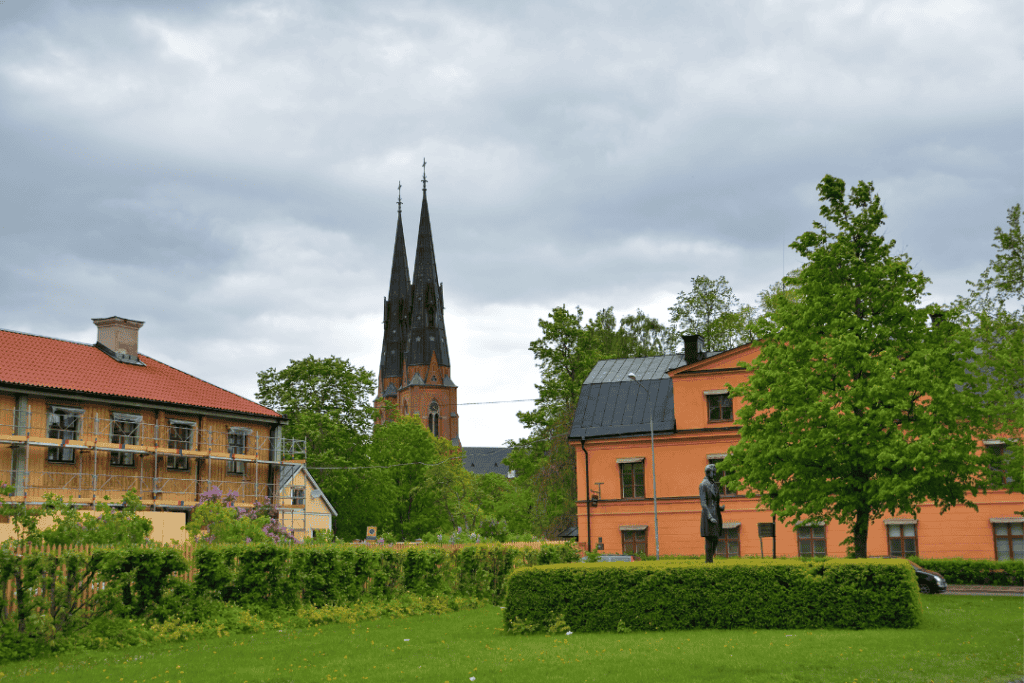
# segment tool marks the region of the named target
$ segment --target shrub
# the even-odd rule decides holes
[[[627,564],[583,563],[518,569],[509,577],[504,616],[506,628],[522,630],[525,623],[548,629],[560,617],[572,631],[597,631],[711,628],[910,628],[921,623],[921,603],[916,580],[907,562],[898,560],[837,560],[809,564],[793,560],[771,561],[757,559],[733,561],[711,565],[690,561]]]
[[[927,559],[914,557],[910,559],[922,567],[942,574],[949,584],[966,584],[1004,586],[1024,586],[1024,561],[1016,560],[1006,560],[1000,561],[977,559],[950,558],[946,559]]]

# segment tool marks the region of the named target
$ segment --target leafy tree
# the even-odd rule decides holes
[[[531,431],[527,437],[512,443],[514,451],[507,461],[517,473],[516,485],[528,489],[528,494],[523,497],[531,501],[528,513],[533,531],[539,534],[557,532],[575,520],[576,481],[575,450],[568,440],[577,400],[586,377],[600,359],[670,354],[675,345],[673,331],[641,311],[617,321],[612,307],[603,309],[585,323],[583,310],[577,306],[574,313],[564,305],[554,308],[546,319],[539,320],[542,336],[529,344],[541,373],[541,383],[536,385],[539,395],[533,410],[517,413],[519,421]]]
[[[1024,469],[1024,327],[1024,312],[1019,308],[1024,299],[1024,242],[1020,222],[1020,203],[1007,210],[1008,230],[996,226],[993,245],[997,253],[976,282],[968,282],[970,289],[967,297],[959,297],[949,311],[951,317],[963,326],[959,340],[958,357],[972,378],[969,386],[975,388],[986,409],[987,429],[989,437],[999,437],[1005,444],[1003,451],[992,451],[990,461],[995,477],[994,486],[1002,488],[1005,472],[1013,479],[1005,484],[1010,491],[1024,491],[1024,478],[1020,474]]]
[[[808,261],[794,279],[801,296],[781,299],[772,315],[777,328],[759,343],[760,355],[747,366],[753,374],[732,392],[744,402],[739,412],[740,440],[723,464],[724,481],[743,490],[785,520],[838,521],[849,526],[855,556],[866,557],[869,522],[886,514],[916,514],[924,502],[932,502],[942,511],[963,503],[974,508],[968,497],[985,488],[987,474],[977,453],[979,401],[962,387],[970,378],[954,357],[951,341],[959,331],[955,325],[939,322],[929,327],[927,310],[919,306],[928,278],[912,269],[908,255],[892,253],[895,243],[878,234],[886,216],[871,183],[859,182],[848,195],[844,181],[827,175],[818,185],[822,217],[836,227],[834,233],[818,222],[790,245]]]
[[[680,292],[674,305],[670,307],[670,322],[674,327],[676,338],[697,334],[703,337],[706,351],[722,351],[757,339],[751,328],[758,316],[757,308],[741,303],[723,275],[714,280],[701,274],[691,279],[691,290]]]
[[[258,389],[256,397],[260,403],[285,415],[289,421],[284,430],[285,438],[307,440],[307,465],[316,472],[318,483],[339,512],[339,517],[335,519],[335,531],[340,534],[339,523],[347,534],[355,529],[353,519],[365,519],[378,503],[373,497],[366,495],[367,488],[375,490],[376,480],[371,477],[356,475],[353,470],[316,469],[350,467],[371,465],[367,450],[372,431],[374,414],[371,402],[374,391],[374,377],[372,373],[338,357],[316,358],[312,356],[292,362],[282,370],[272,368],[258,373]]]

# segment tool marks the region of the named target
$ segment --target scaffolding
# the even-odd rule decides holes
[[[305,508],[304,499],[299,506],[294,495],[283,487],[282,468],[290,467],[286,461],[305,460],[307,443],[241,427],[220,430],[185,420],[168,419],[163,423],[144,423],[139,416],[112,412],[110,417],[86,416],[84,409],[58,408],[34,417],[30,408],[0,409],[0,472],[7,472],[16,498],[28,503],[41,502],[47,492],[71,499],[74,504],[92,505],[108,496],[114,503],[127,491],[134,488],[147,506],[154,510],[184,510],[194,505],[202,494],[216,490],[236,496],[236,505],[247,506],[268,503],[296,514]]]

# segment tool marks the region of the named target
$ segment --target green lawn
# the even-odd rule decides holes
[[[502,633],[500,609],[491,606],[437,616],[423,616],[197,641],[178,645],[65,655],[58,658],[0,665],[0,682],[33,681],[193,682],[272,683],[291,681],[408,681],[463,682],[522,681],[530,683],[553,681],[636,681],[879,682],[1003,683],[1023,677],[1024,600],[1012,597],[923,596],[925,611],[923,627],[911,630],[819,631],[686,631],[643,633],[511,636]]]

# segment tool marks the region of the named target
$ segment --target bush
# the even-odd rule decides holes
[[[1009,560],[997,561],[991,560],[954,558],[942,559],[928,559],[913,557],[911,560],[922,567],[942,574],[948,584],[965,584],[1003,586],[1024,586],[1024,562],[1017,560]]]
[[[531,624],[545,630],[561,617],[574,632],[598,631],[712,628],[910,628],[920,624],[922,609],[916,579],[907,562],[896,560],[836,560],[810,564],[793,560],[771,561],[757,559],[732,561],[711,565],[690,561],[627,564],[591,563],[522,568],[509,577],[504,616],[506,629]]]

